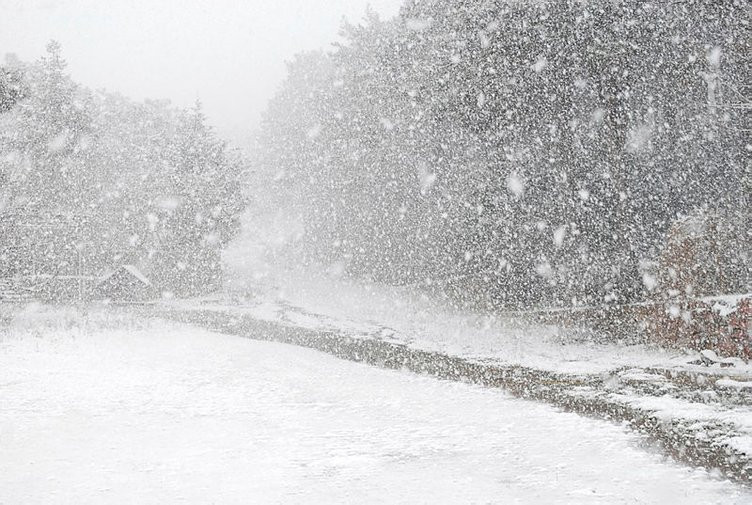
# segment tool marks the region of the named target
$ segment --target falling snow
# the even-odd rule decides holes
[[[536,1],[384,0],[325,36],[326,47],[300,41],[324,27],[322,17],[353,12],[345,4],[313,2],[302,12],[285,0],[273,9],[259,0],[247,2],[258,23],[280,27],[258,47],[243,37],[259,30],[225,1],[158,6],[114,0],[150,22],[110,24],[95,7],[9,4],[0,27],[20,42],[0,56],[0,436],[0,503],[169,502],[487,502],[502,499],[522,503],[750,503],[747,486],[752,482],[752,191],[750,127],[749,5],[741,0],[693,0],[659,3],[638,0]],[[247,118],[246,144],[238,145],[196,91],[203,80],[226,83],[221,97]],[[147,87],[170,76],[174,89],[150,99],[92,80],[86,66],[117,67]],[[232,84],[242,68],[253,75],[266,104],[259,120]],[[86,52],[97,46],[96,30],[103,30],[133,58]],[[188,65],[178,63],[181,30],[202,41]],[[286,74],[278,82],[259,62],[274,52]],[[138,54],[165,61],[138,76]],[[201,68],[207,57],[227,70],[221,74]],[[33,55],[22,49],[25,40],[44,40]],[[66,22],[88,38],[67,40]],[[259,61],[240,55],[252,45]],[[219,19],[228,33],[211,32]],[[161,27],[161,7],[172,13]]]

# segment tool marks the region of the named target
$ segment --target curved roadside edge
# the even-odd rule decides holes
[[[214,310],[154,308],[138,311],[143,315],[167,319],[227,334],[263,341],[274,341],[318,350],[339,358],[390,369],[405,370],[444,379],[503,389],[516,397],[544,402],[571,412],[616,422],[621,422],[655,442],[665,454],[682,463],[695,467],[718,471],[728,479],[752,488],[752,455],[741,452],[728,444],[726,434],[736,432],[735,425],[719,422],[698,424],[697,419],[671,418],[615,400],[611,395],[603,377],[594,375],[584,376],[555,373],[516,365],[487,364],[456,356],[413,348],[403,343],[383,340],[372,337],[353,337],[329,331],[315,330],[256,319],[248,315],[226,313]]]

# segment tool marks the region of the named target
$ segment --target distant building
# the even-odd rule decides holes
[[[101,279],[94,291],[94,298],[116,301],[137,302],[141,302],[150,300],[156,297],[157,291],[149,279],[136,267],[132,265],[123,265]]]

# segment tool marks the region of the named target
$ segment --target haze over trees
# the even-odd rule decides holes
[[[0,71],[0,105],[0,226],[4,238],[0,250],[4,276],[97,276],[122,264],[136,264],[148,273],[160,289],[180,296],[216,290],[221,284],[220,249],[238,229],[237,216],[243,205],[238,183],[243,165],[237,153],[231,152],[206,123],[200,104],[189,110],[177,109],[165,101],[135,102],[116,94],[86,89],[69,79],[59,43],[49,43],[46,56],[36,63],[24,63],[10,57]]]
[[[274,241],[275,258],[310,263],[389,283],[418,285],[442,290],[465,302],[497,307],[563,306],[640,301],[650,296],[694,296],[749,292],[752,287],[749,117],[739,103],[748,100],[750,76],[749,4],[736,0],[695,0],[668,3],[639,0],[457,2],[453,0],[410,0],[395,19],[385,21],[370,13],[362,24],[344,26],[343,41],[333,51],[302,54],[289,64],[289,77],[269,107],[259,139],[256,164],[257,186],[249,228],[261,228],[268,222],[285,223],[288,232]],[[715,244],[694,255],[698,271],[681,282],[667,258],[682,233],[694,244]]]
[[[36,62],[8,54],[0,62],[0,505],[4,503],[386,503],[613,503],[752,504],[752,95],[751,0],[109,0],[105,2],[0,0],[0,49],[42,55]],[[338,38],[329,23],[365,7],[366,1],[396,16],[384,19],[369,9],[362,21],[342,23]],[[139,96],[169,96],[183,106],[85,87],[84,78]],[[269,105],[261,122],[255,116],[261,102]]]

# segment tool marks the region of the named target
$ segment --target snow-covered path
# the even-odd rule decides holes
[[[291,346],[247,340],[165,323],[114,325],[109,329],[23,329],[0,336],[0,503],[462,503],[752,503],[752,494],[732,484],[669,462],[640,447],[640,438],[615,425],[560,412],[548,406],[511,398],[498,391],[364,366]]]

